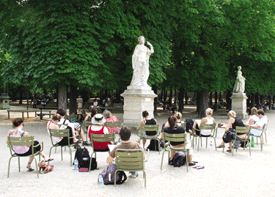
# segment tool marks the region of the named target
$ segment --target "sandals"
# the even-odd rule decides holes
[[[25,168],[29,169],[26,171],[31,172],[35,170],[30,166],[30,165],[29,163],[27,167]]]
[[[45,160],[45,162],[49,162],[55,160],[51,158],[47,159],[49,160]]]
[[[231,151],[233,150],[229,149],[225,151],[227,152],[231,153]]]
[[[220,145],[215,148],[223,148],[224,146],[225,145]]]
[[[193,162],[188,164],[190,165],[188,166],[192,166],[197,165]]]

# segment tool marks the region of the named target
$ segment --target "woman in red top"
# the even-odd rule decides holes
[[[92,121],[91,121],[93,125],[89,126],[88,131],[89,131],[88,134],[91,142],[91,137],[90,135],[91,133],[96,134],[109,134],[108,130],[104,125],[104,124],[106,121],[103,116],[102,114],[96,114],[92,119]],[[109,151],[108,144],[110,144],[110,142],[94,142],[93,140],[94,149],[97,151]]]

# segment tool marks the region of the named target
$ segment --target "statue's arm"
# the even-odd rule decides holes
[[[147,41],[147,44],[150,48],[149,52],[152,53],[154,53],[154,49],[151,43]]]

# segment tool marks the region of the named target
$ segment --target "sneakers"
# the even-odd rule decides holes
[[[82,146],[88,146],[91,145],[86,142],[88,141],[83,141],[85,142],[82,142]]]

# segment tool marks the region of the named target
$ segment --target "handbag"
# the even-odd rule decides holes
[[[235,129],[231,128],[230,127],[229,131],[226,131],[222,138],[225,143],[228,143],[232,141],[235,137]]]

